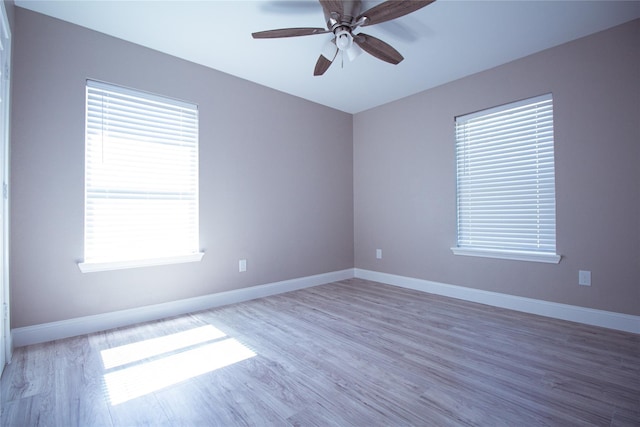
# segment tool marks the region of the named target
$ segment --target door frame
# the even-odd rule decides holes
[[[1,123],[0,146],[0,178],[2,185],[0,189],[1,207],[1,225],[2,229],[0,243],[0,316],[2,320],[0,330],[0,376],[4,368],[5,364],[10,362],[12,357],[12,344],[10,323],[9,263],[9,141],[10,112],[11,72],[11,49],[12,41],[7,12],[4,2],[0,2],[0,43],[2,47],[0,51],[0,119]]]

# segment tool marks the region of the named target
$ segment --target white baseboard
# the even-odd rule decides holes
[[[344,270],[332,272],[277,282],[197,297],[160,304],[60,321],[12,329],[11,333],[14,347],[18,347],[61,339],[135,324],[184,314],[235,303],[343,280],[355,277],[353,268]]]
[[[343,270],[256,286],[149,306],[12,329],[9,339],[13,341],[13,346],[18,347],[61,339],[144,322],[156,320],[263,297],[348,279],[355,277],[401,287],[523,312],[613,329],[640,334],[640,316],[631,315],[551,302],[458,286],[357,268]]]
[[[596,326],[640,334],[640,316],[631,315],[558,303],[475,289],[402,276],[355,268],[355,277],[411,289],[488,305],[508,309]]]

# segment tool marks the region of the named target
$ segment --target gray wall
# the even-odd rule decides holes
[[[636,21],[353,116],[298,99],[239,79],[15,7],[11,177],[11,262],[12,328],[142,306],[354,267],[539,299],[640,315],[640,89],[640,21]],[[201,246],[207,253],[201,263],[82,274],[75,263],[83,257],[83,226],[84,83],[90,77],[199,103],[201,115]],[[455,184],[453,122],[454,116],[551,91],[554,95],[556,131],[557,244],[563,260],[557,265],[454,256],[449,248],[455,244]],[[592,270],[592,287],[577,286],[577,269]],[[248,272],[237,273],[237,260],[248,258]],[[383,249],[383,260],[375,260],[375,248]],[[332,129],[332,139],[324,138],[327,127]]]
[[[497,292],[636,315],[640,312],[640,19],[632,22],[359,114],[354,116],[355,267]],[[564,257],[558,265],[458,256],[453,255],[449,249],[456,243],[454,116],[549,92],[554,96],[557,214],[557,251]],[[592,270],[592,287],[577,285],[579,269]],[[383,259],[375,260],[375,248],[383,248]]]
[[[206,68],[19,8],[15,8],[11,175],[11,295],[13,328],[171,301],[353,267],[352,116]],[[200,246],[206,253],[202,262],[197,263],[82,274],[75,263],[83,258],[84,102],[86,78],[92,78],[198,103],[200,112]],[[248,272],[238,273],[239,258],[248,259]],[[326,137],[326,129],[332,129],[331,139]]]

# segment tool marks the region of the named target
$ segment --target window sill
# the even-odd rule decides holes
[[[188,255],[169,257],[126,261],[104,262],[81,262],[77,264],[82,273],[86,273],[102,271],[106,271],[142,267],[153,266],[201,261],[204,255],[203,251],[198,253]]]
[[[561,259],[561,255],[544,253],[511,251],[505,251],[473,248],[466,248],[454,247],[450,249],[456,255],[470,256],[501,259],[550,263],[558,264]]]

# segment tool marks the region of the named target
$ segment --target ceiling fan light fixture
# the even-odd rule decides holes
[[[342,51],[348,51],[353,45],[353,38],[350,32],[344,29],[340,29],[335,32],[336,38],[336,46]]]
[[[349,61],[353,61],[363,53],[363,51],[356,43],[352,44],[351,48],[346,51]]]

